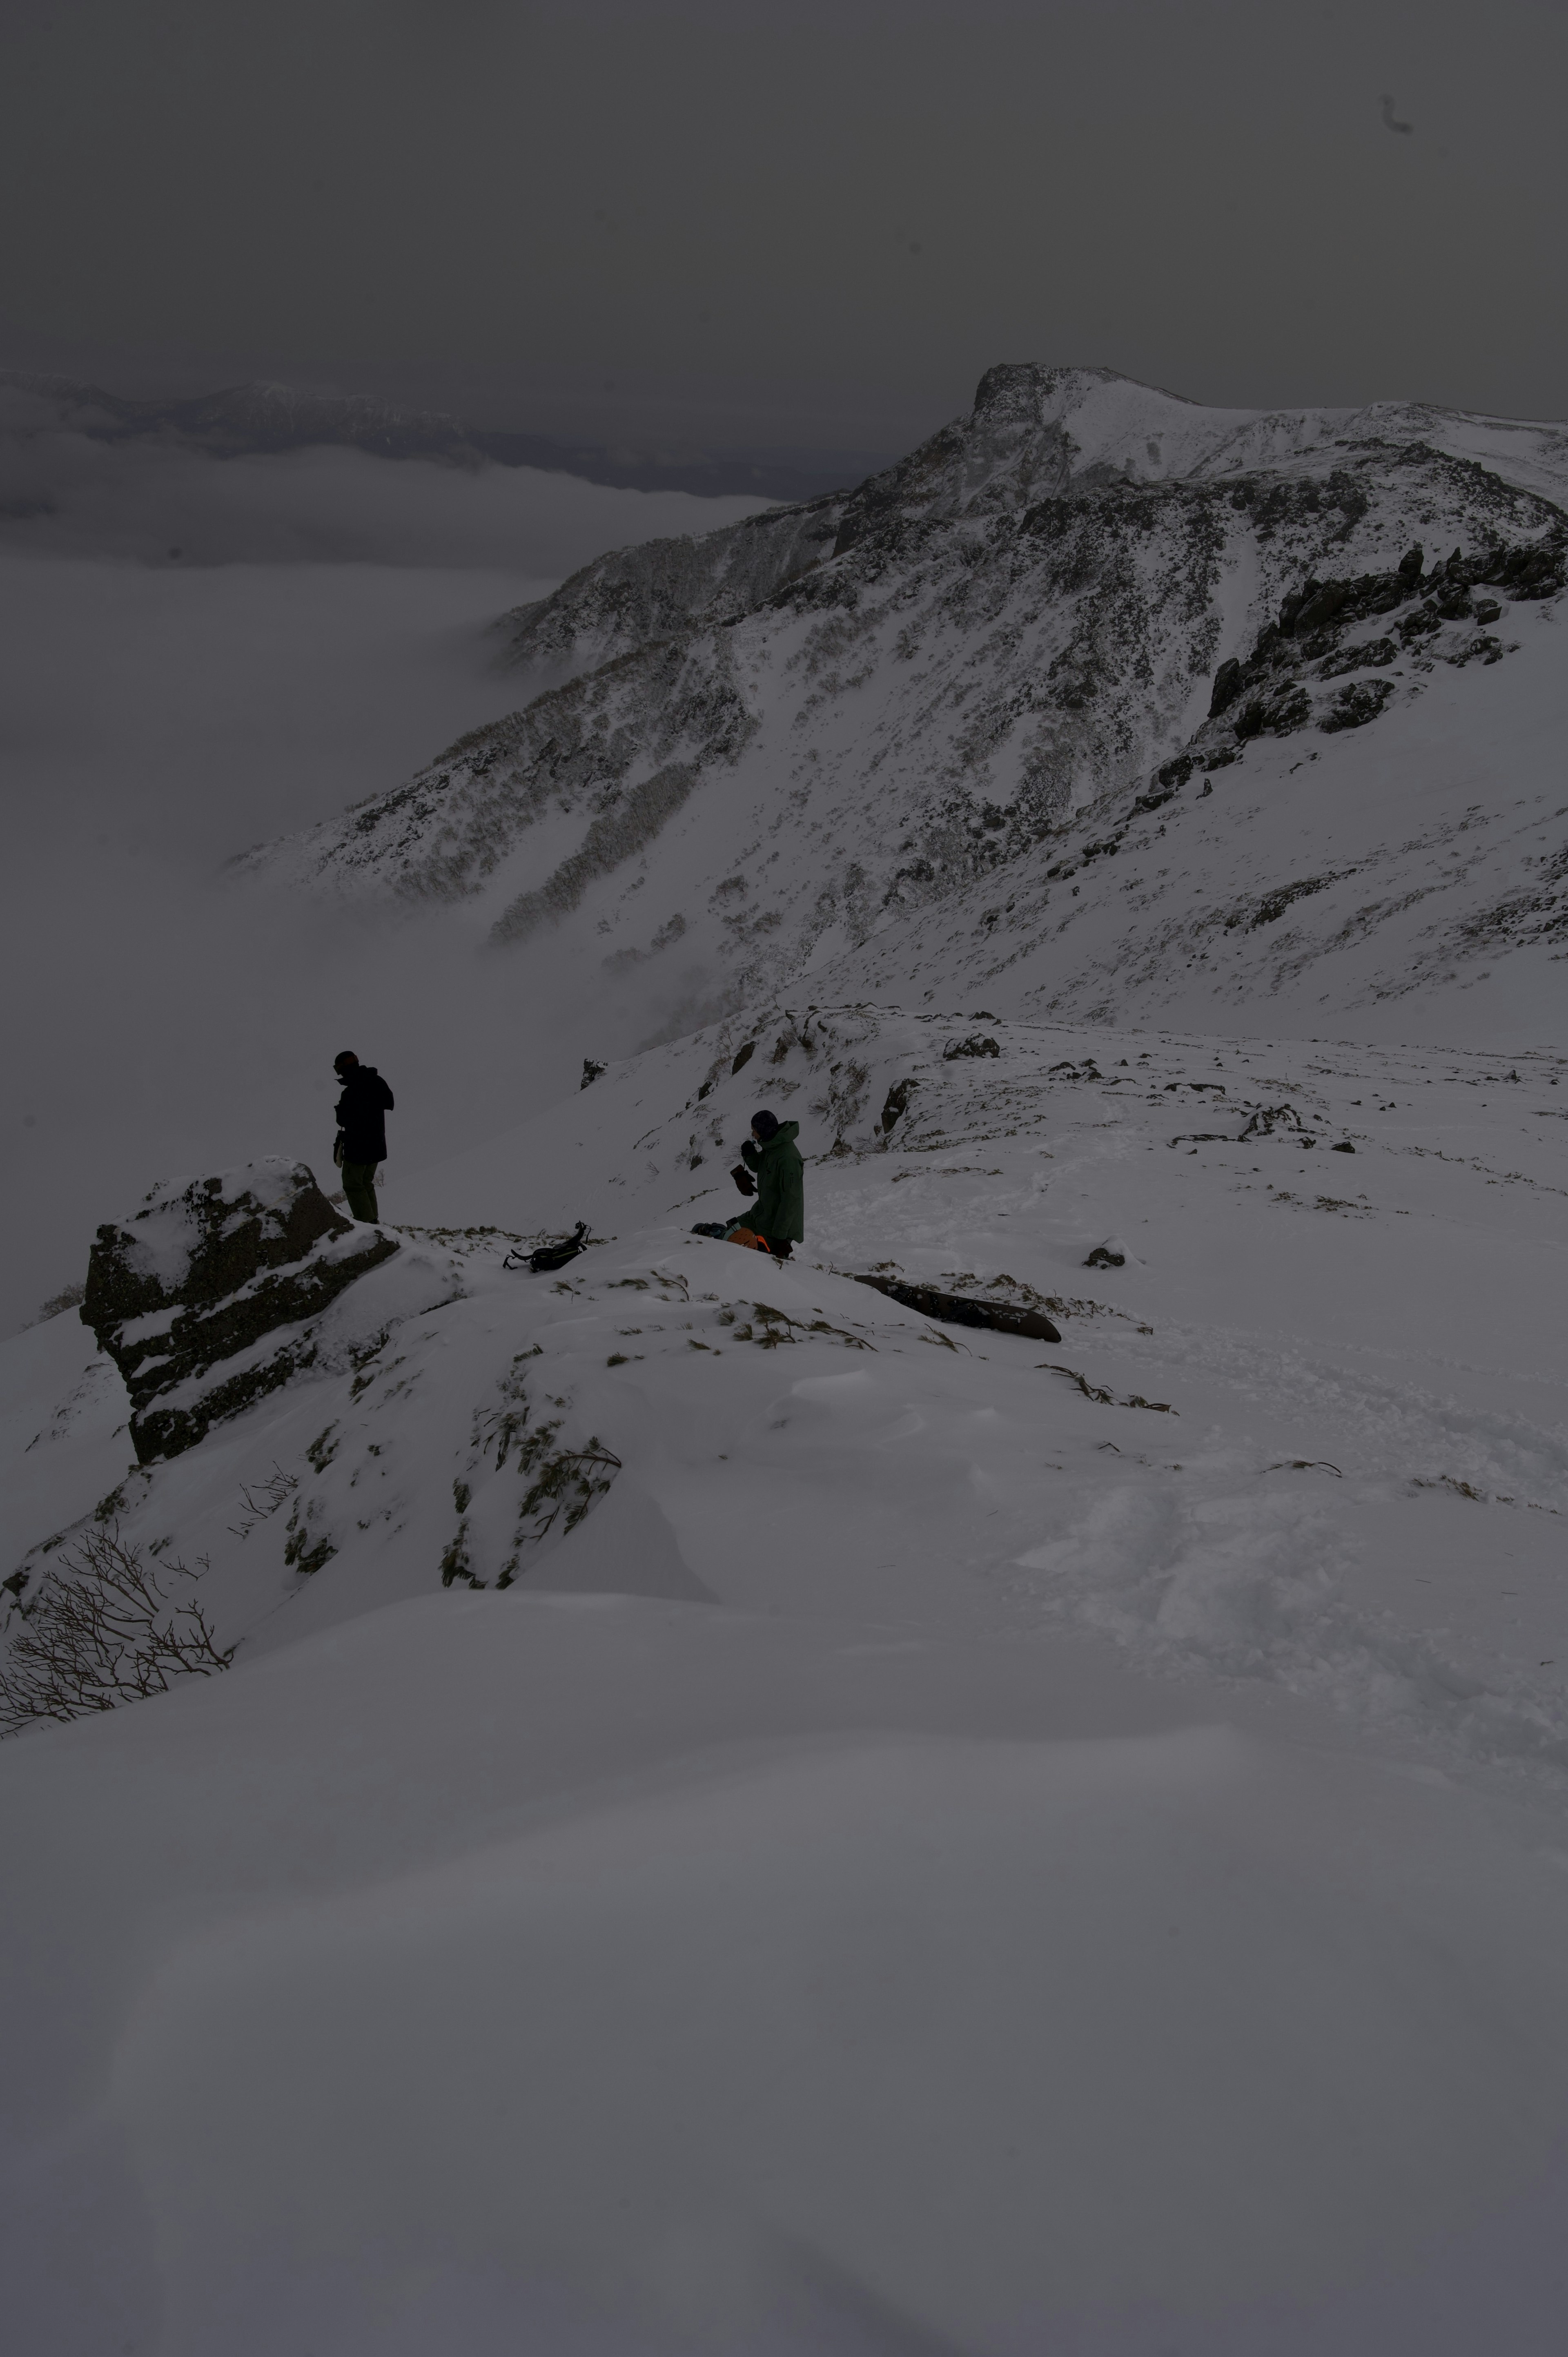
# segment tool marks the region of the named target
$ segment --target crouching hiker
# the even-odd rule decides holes
[[[741,1147],[742,1162],[755,1178],[757,1191],[755,1207],[745,1224],[764,1239],[776,1258],[789,1259],[793,1243],[803,1242],[803,1162],[795,1144],[800,1125],[792,1120],[781,1124],[770,1111],[762,1110],[752,1119],[751,1136]]]
[[[375,1068],[363,1066],[352,1051],[343,1051],[334,1059],[334,1068],[343,1089],[336,1108],[338,1129],[333,1158],[341,1170],[345,1198],[350,1213],[358,1221],[374,1223],[380,1219],[374,1183],[379,1164],[387,1157],[384,1116],[394,1105],[393,1094]]]

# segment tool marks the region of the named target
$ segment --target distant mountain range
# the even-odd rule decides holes
[[[498,945],[548,932],[575,954],[691,972],[690,1017],[810,983],[837,999],[981,994],[996,1011],[1215,1023],[1321,1021],[1321,1010],[1488,984],[1522,955],[1543,1027],[1568,961],[1568,851],[1558,748],[1568,713],[1558,598],[1568,565],[1568,432],[1407,404],[1270,414],[1208,410],[1103,371],[998,366],[982,381],[972,412],[856,490],[769,511],[702,538],[656,542],[606,556],[497,628],[525,698],[396,790],[244,863],[302,888],[416,903],[459,902]]]
[[[152,440],[224,457],[274,453],[323,445],[350,447],[390,459],[423,458],[471,466],[486,462],[566,473],[610,487],[798,501],[857,480],[886,461],[883,453],[767,448],[704,455],[560,440],[529,434],[474,428],[444,413],[404,410],[371,396],[317,394],[274,383],[247,383],[182,400],[137,400],[64,377],[0,370],[0,387],[29,397],[57,425],[100,441]]]

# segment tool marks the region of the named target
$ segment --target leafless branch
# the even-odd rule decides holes
[[[207,1619],[197,1603],[175,1601],[163,1580],[194,1581],[201,1576],[175,1560],[153,1566],[136,1547],[122,1540],[117,1523],[88,1534],[44,1576],[34,1597],[14,1610],[10,1638],[0,1656],[0,1734],[15,1732],[38,1719],[70,1720],[164,1691],[183,1675],[213,1674],[230,1666],[233,1649],[219,1650]]]

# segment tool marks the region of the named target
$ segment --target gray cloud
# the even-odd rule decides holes
[[[605,490],[564,478],[387,463],[338,451],[233,462],[91,447],[45,454],[58,513],[12,527],[102,555],[0,545],[0,770],[6,799],[6,858],[0,866],[0,985],[8,1015],[0,1103],[0,1214],[12,1244],[0,1273],[0,1331],[81,1272],[94,1224],[122,1213],[156,1178],[284,1150],[328,1166],[332,1054],[344,1044],[387,1067],[402,1099],[393,1148],[403,1168],[501,1128],[573,1084],[584,1054],[623,1052],[703,983],[676,946],[634,977],[567,970],[546,943],[499,958],[454,925],[305,906],[225,882],[220,863],[254,839],[301,825],[404,777],[460,732],[516,705],[527,683],[494,673],[485,625],[600,549],[659,530],[702,528],[751,504]],[[172,512],[204,565],[132,561],[145,536],[160,544]]]
[[[225,373],[301,377],[428,398],[487,424],[800,444],[812,437],[899,448],[963,405],[983,368],[1002,358],[1107,364],[1204,400],[1279,403],[1413,395],[1527,414],[1561,409],[1568,328],[1555,288],[1566,166],[1557,113],[1568,60],[1568,13],[1536,0],[284,0],[248,15],[180,0],[86,0],[13,13],[0,93],[0,175],[9,223],[0,294],[16,365],[68,365],[67,350],[205,385]],[[1380,111],[1385,91],[1420,136],[1389,137]]]
[[[43,421],[37,404],[0,388],[0,546],[49,554],[102,554],[185,564],[354,562],[399,566],[491,567],[559,579],[608,545],[705,529],[757,511],[764,502],[736,498],[710,500],[678,492],[628,492],[529,468],[467,468],[415,459],[389,462],[357,451],[320,447],[274,455],[215,459],[174,446],[98,441]]]

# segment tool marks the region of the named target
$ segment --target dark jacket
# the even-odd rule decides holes
[[[757,1189],[756,1202],[746,1221],[754,1232],[772,1240],[803,1242],[803,1161],[795,1145],[800,1125],[786,1121],[764,1146],[748,1139],[741,1148],[743,1161],[757,1175]]]
[[[348,1164],[376,1164],[387,1158],[384,1115],[394,1105],[393,1094],[375,1068],[360,1065],[347,1074],[335,1114],[343,1141],[343,1159]]]

